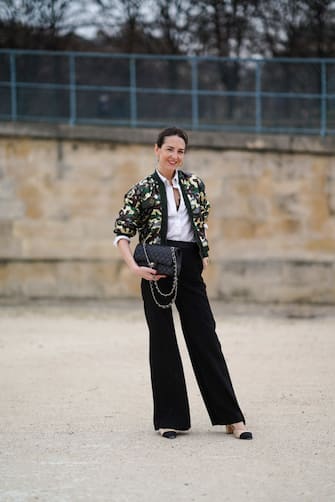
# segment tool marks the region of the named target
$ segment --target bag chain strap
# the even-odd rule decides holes
[[[175,301],[177,294],[178,281],[177,274],[177,263],[175,253],[175,249],[172,247],[170,247],[172,258],[174,270],[173,281],[171,291],[167,293],[162,292],[159,287],[156,281],[149,281],[152,296],[154,301],[158,307],[165,309],[170,308]],[[155,295],[154,287],[160,295],[164,297],[173,296],[168,304],[160,304]],[[145,242],[142,242],[143,248],[147,261],[149,267],[151,268],[152,263],[151,263],[147,253],[146,246]]]

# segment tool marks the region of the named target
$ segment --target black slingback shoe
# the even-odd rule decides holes
[[[252,433],[243,429],[241,429],[232,424],[228,424],[230,425],[226,425],[226,430],[227,434],[233,434],[235,438],[240,439],[246,440],[250,440],[253,438]]]
[[[171,429],[161,428],[163,429],[159,429],[159,432],[162,437],[169,439],[174,439],[177,437],[177,433],[175,430]]]
[[[169,439],[175,439],[177,437],[177,433],[174,431],[167,431],[162,434],[162,437]]]

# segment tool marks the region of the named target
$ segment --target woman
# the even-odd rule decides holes
[[[188,142],[187,132],[175,127],[164,129],[158,136],[155,151],[157,159],[157,170],[131,188],[125,196],[124,206],[115,222],[116,243],[124,260],[132,272],[142,279],[141,286],[145,314],[150,334],[150,363],[154,408],[154,428],[165,438],[174,439],[179,431],[187,431],[190,427],[190,413],[182,363],[177,343],[171,308],[161,309],[154,300],[149,281],[159,281],[160,290],[169,291],[171,279],[158,274],[154,268],[139,265],[135,262],[129,245],[130,239],[139,231],[139,241],[149,244],[165,244],[181,248],[182,254],[182,264],[175,303],[179,313],[183,332],[197,381],[206,407],[213,425],[226,425],[227,432],[240,439],[252,439],[252,434],[246,430],[244,417],[239,407],[218,338],[215,331],[215,323],[208,300],[205,285],[201,275],[203,270],[208,264],[208,246],[206,231],[209,207],[203,183],[197,176],[181,171]]]

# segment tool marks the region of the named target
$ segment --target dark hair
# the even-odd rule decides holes
[[[165,138],[171,136],[177,136],[183,139],[185,143],[185,150],[186,150],[188,143],[188,137],[187,133],[183,130],[179,128],[175,127],[168,127],[159,133],[157,139],[156,143],[159,148],[161,148],[165,141]]]

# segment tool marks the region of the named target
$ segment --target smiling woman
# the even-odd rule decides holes
[[[164,437],[171,439],[176,437],[178,431],[187,431],[191,425],[187,392],[181,359],[177,343],[171,307],[169,302],[162,306],[152,295],[152,281],[159,282],[159,292],[165,301],[169,291],[176,291],[173,278],[160,275],[151,266],[140,266],[136,263],[130,250],[129,241],[138,231],[140,243],[166,245],[181,249],[182,263],[175,300],[180,317],[183,332],[199,387],[213,425],[227,425],[227,432],[240,439],[252,439],[252,434],[246,430],[244,417],[237,402],[228,370],[215,329],[215,321],[207,297],[206,287],[202,277],[202,271],[208,264],[207,220],[210,206],[206,196],[204,183],[199,177],[181,170],[188,143],[188,137],[185,131],[171,126],[159,134],[154,149],[157,160],[157,169],[129,190],[125,197],[124,205],[115,223],[116,243],[124,260],[132,272],[140,278],[145,314],[150,336],[150,362],[154,409],[154,427]]]
[[[164,136],[160,135],[155,146],[155,151],[159,165],[159,170],[162,175],[171,182],[177,168],[182,166],[188,140],[188,139],[185,133],[182,137],[176,135],[166,137],[166,143],[164,143]],[[180,203],[180,193],[178,188],[172,184],[173,194],[177,210],[179,209]]]

